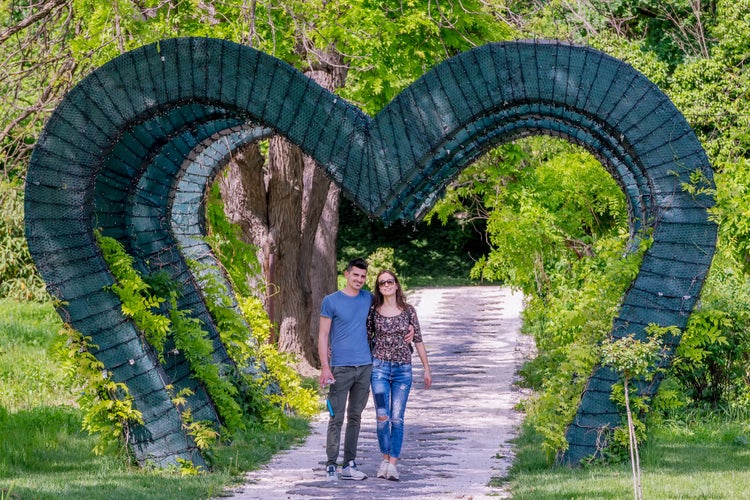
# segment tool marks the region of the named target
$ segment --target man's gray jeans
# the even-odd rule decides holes
[[[341,431],[345,413],[347,418],[344,445],[344,466],[356,458],[361,421],[361,415],[367,403],[369,396],[372,364],[358,366],[338,366],[332,367],[332,373],[336,382],[330,386],[328,397],[334,414],[329,420],[326,445],[327,465],[336,465],[340,448]]]

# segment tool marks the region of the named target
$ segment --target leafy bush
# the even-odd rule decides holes
[[[399,223],[386,227],[381,221],[368,218],[348,200],[341,200],[338,240],[338,266],[340,270],[353,258],[364,257],[370,261],[373,276],[381,267],[389,267],[398,273],[401,283],[411,287],[453,284],[463,285],[475,282],[468,276],[475,261],[490,249],[483,238],[484,229],[481,220],[473,224],[461,225],[457,219],[449,219],[443,224],[432,222],[422,222],[410,224]],[[385,256],[381,252],[388,252],[389,256]]]
[[[642,240],[640,251],[623,256],[628,239],[622,238],[600,239],[594,247],[594,256],[570,263],[566,271],[551,275],[549,291],[545,297],[532,296],[523,314],[525,331],[534,336],[538,352],[537,358],[521,370],[526,382],[538,391],[526,404],[528,419],[545,437],[544,447],[551,457],[568,446],[564,434],[575,413],[585,384],[594,367],[601,359],[601,342],[607,338],[624,293],[638,272],[642,255],[650,241],[646,239]]]
[[[122,450],[128,439],[131,426],[137,423],[143,423],[141,412],[133,408],[133,400],[126,385],[112,380],[103,364],[94,357],[90,350],[96,347],[91,343],[91,339],[66,326],[60,331],[65,340],[59,344],[55,356],[61,363],[68,373],[70,381],[81,388],[78,404],[83,412],[82,427],[91,434],[97,436],[98,441],[93,451],[100,454],[112,450]]]
[[[624,293],[638,272],[642,253],[649,245],[648,235],[639,235],[640,240],[630,241],[627,229],[627,211],[625,197],[615,182],[596,159],[581,148],[548,137],[536,137],[499,147],[462,172],[430,215],[443,220],[458,216],[465,220],[485,219],[487,236],[492,249],[473,266],[472,277],[503,282],[522,291],[526,298],[523,330],[535,338],[537,357],[522,368],[523,383],[535,389],[536,395],[524,403],[528,419],[544,437],[544,447],[550,458],[566,448],[565,430],[575,413],[584,385],[601,355],[600,344],[608,335]]]
[[[716,408],[725,405],[732,407],[742,406],[750,410],[750,373],[747,368],[750,362],[750,279],[739,270],[732,257],[721,251],[716,257],[702,294],[701,304],[691,317],[676,353],[670,374],[680,386],[689,402],[700,406],[705,405]]]

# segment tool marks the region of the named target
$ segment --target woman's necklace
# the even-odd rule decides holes
[[[378,311],[381,316],[388,317],[394,317],[400,315],[402,311],[396,304],[383,303],[385,304],[381,305]]]

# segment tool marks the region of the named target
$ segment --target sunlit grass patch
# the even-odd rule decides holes
[[[59,404],[75,405],[75,397],[66,383],[64,371],[57,362],[51,358],[50,352],[63,324],[51,304],[21,303],[4,299],[0,303],[0,388],[0,407],[12,412]]]
[[[750,498],[746,487],[750,482],[750,446],[748,442],[750,422],[746,417],[717,412],[689,414],[686,421],[664,421],[652,426],[649,438],[642,448],[641,457],[643,496],[649,499],[701,498],[710,499],[731,499]],[[582,467],[554,466],[540,448],[541,438],[525,425],[515,442],[516,459],[507,477],[494,479],[495,484],[508,483],[514,499],[611,499],[632,498],[633,492],[632,476],[629,463],[599,464]]]

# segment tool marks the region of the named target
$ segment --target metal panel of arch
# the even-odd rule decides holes
[[[136,328],[121,315],[119,302],[104,288],[114,282],[93,237],[95,227],[123,242],[142,270],[167,269],[184,284],[186,303],[212,330],[216,363],[231,365],[185,262],[194,246],[201,248],[203,190],[236,147],[277,132],[307,152],[362,210],[387,222],[421,219],[461,170],[496,145],[532,134],[551,134],[581,145],[597,157],[621,187],[629,203],[631,235],[648,228],[654,238],[611,330],[615,338],[632,332],[643,338],[648,324],[684,326],[700,292],[715,249],[716,229],[706,216],[713,199],[689,194],[681,188],[696,171],[711,185],[712,171],[703,149],[684,118],[660,90],[630,66],[593,49],[552,41],[518,41],[485,45],[451,58],[419,78],[372,119],[278,59],[233,42],[204,38],[180,38],[163,41],[126,53],[95,71],[73,89],[49,119],[32,156],[26,184],[26,229],[30,250],[51,293],[63,301],[59,311],[64,319],[99,345],[96,355],[116,380],[129,384],[137,408],[149,415],[130,443],[138,459],[170,464],[180,457],[203,463],[165,389],[165,380],[179,379],[184,386],[194,387],[181,358],[162,364],[141,346]],[[609,397],[615,375],[598,367],[589,379],[574,421],[568,426],[566,461],[573,463],[595,453],[598,430],[621,421]],[[207,419],[220,421],[205,390],[194,403]],[[659,380],[641,390],[652,394]],[[669,338],[672,349],[679,339]]]

